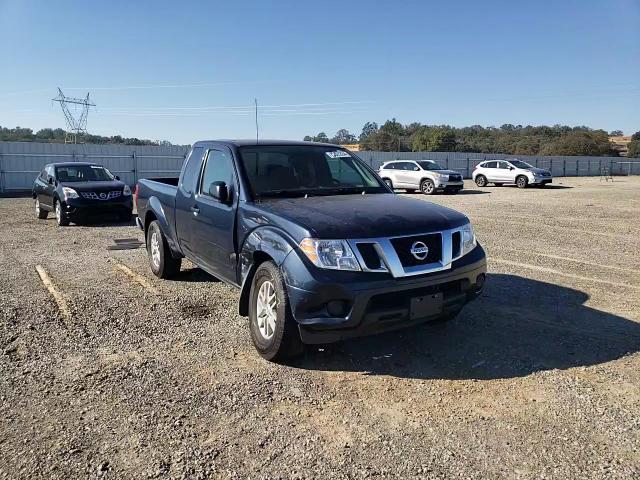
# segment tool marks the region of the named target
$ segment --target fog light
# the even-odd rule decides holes
[[[348,305],[346,301],[338,300],[334,300],[336,301],[331,301],[327,303],[326,307],[329,314],[333,317],[343,317],[347,315],[348,311]]]
[[[484,273],[479,275],[476,279],[475,288],[475,292],[479,294],[482,290],[484,286],[486,280],[486,276]]]

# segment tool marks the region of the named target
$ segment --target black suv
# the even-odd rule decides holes
[[[55,163],[46,165],[35,181],[32,195],[35,202],[35,208],[38,218],[46,219],[49,212],[55,212],[56,219],[59,226],[66,226],[72,221],[90,220],[94,216],[104,214],[116,214],[121,221],[130,221],[132,216],[132,201],[131,188],[101,165],[90,163],[68,162],[70,163]]]

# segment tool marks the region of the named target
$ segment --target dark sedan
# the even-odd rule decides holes
[[[98,164],[73,162],[74,163],[58,163],[46,165],[34,182],[33,193],[36,213],[39,219],[46,219],[49,212],[54,212],[59,226],[67,226],[71,221],[75,223],[84,220],[90,220],[100,215],[107,214],[116,215],[121,221],[130,221],[132,216],[132,196],[130,187],[121,181],[104,167]]]

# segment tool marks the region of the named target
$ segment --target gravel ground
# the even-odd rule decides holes
[[[37,221],[29,198],[0,200],[0,478],[562,478],[640,478],[640,177],[605,183],[595,178],[560,179],[549,189],[483,188],[472,186],[455,196],[440,195],[427,199],[461,210],[471,218],[488,255],[490,274],[485,294],[448,325],[430,326],[313,349],[289,367],[263,362],[250,345],[246,320],[237,315],[238,292],[186,263],[176,281],[159,281],[149,271],[144,249],[110,251],[115,239],[142,237],[132,224],[56,227],[53,220]],[[41,264],[69,303],[70,316],[61,315],[34,268]],[[118,268],[121,263],[142,277],[144,285]]]

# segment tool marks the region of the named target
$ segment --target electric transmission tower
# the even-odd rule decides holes
[[[59,94],[53,101],[59,102],[66,120],[67,128],[65,135],[65,143],[77,143],[78,135],[87,134],[86,130],[89,107],[96,105],[89,102],[89,92],[84,99],[68,97],[64,95],[60,88],[58,88]]]

